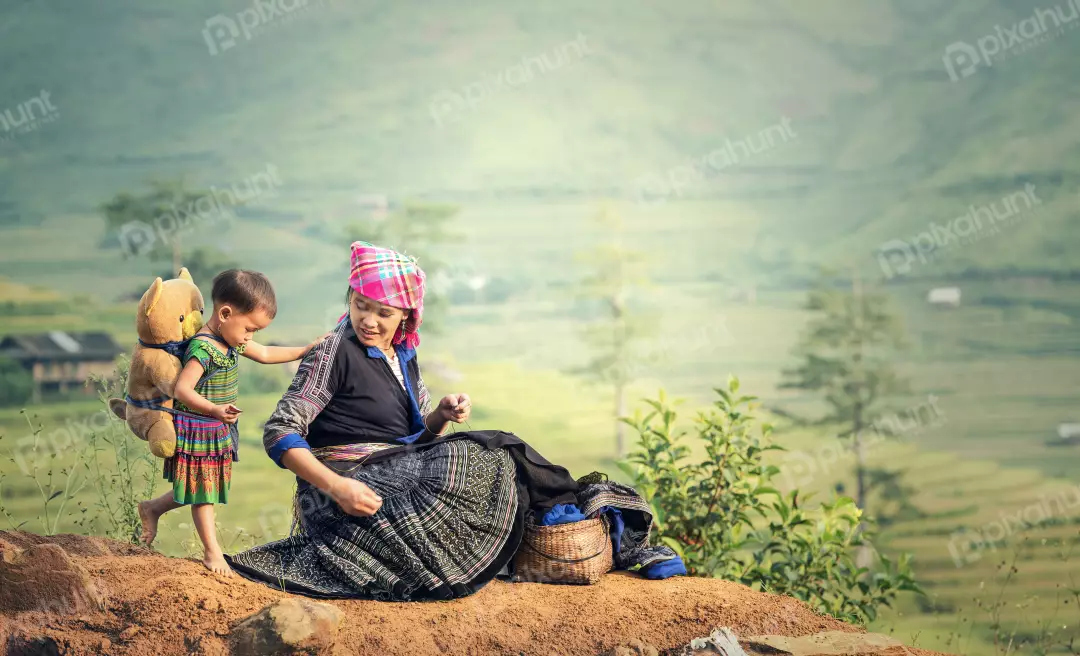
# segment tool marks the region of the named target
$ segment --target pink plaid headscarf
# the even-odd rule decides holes
[[[419,344],[420,339],[418,330],[422,322],[424,289],[426,276],[412,257],[362,241],[356,241],[351,246],[351,263],[350,286],[356,292],[385,305],[412,311],[405,325],[404,337],[399,327],[395,332],[392,344],[399,344],[403,342],[406,347],[415,349]]]

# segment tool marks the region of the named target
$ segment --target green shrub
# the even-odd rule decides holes
[[[0,357],[0,406],[18,406],[27,402],[33,394],[33,381],[32,374],[16,361],[6,357]]]
[[[661,390],[658,400],[647,401],[652,411],[623,420],[639,433],[639,441],[627,460],[620,465],[654,509],[656,539],[679,553],[691,574],[733,580],[756,589],[800,598],[814,608],[846,621],[865,623],[876,618],[878,607],[891,605],[900,590],[921,592],[910,571],[910,556],[905,554],[895,563],[870,551],[869,533],[858,529],[862,514],[850,498],[840,497],[809,510],[797,490],[783,496],[771,482],[780,469],[763,461],[764,452],[783,448],[767,443],[772,427],[757,421],[752,413],[755,397],[738,396],[738,379],[731,379],[727,389],[716,389],[719,397],[712,408],[696,417],[696,434],[705,456],[698,461],[683,440],[686,431],[675,431],[677,415]],[[856,557],[860,551],[874,560],[870,569],[856,565]]]

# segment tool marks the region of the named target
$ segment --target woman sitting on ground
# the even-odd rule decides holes
[[[670,548],[648,546],[649,508],[630,488],[611,483],[581,487],[564,468],[550,464],[513,434],[497,431],[469,431],[441,437],[450,423],[463,423],[471,414],[471,400],[467,394],[447,394],[433,408],[415,356],[423,310],[424,274],[413,259],[362,241],[352,245],[347,314],[330,336],[309,353],[264,429],[264,445],[270,457],[299,478],[295,504],[299,531],[289,538],[251,549],[228,559],[237,572],[287,590],[319,597],[361,597],[392,600],[441,599],[470,595],[508,566],[520,543],[527,511],[575,501],[596,511],[602,506],[620,506],[627,528],[615,545],[617,566],[646,565],[675,558]]]

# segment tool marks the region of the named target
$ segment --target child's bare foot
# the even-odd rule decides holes
[[[233,572],[225,560],[223,554],[219,552],[217,553],[206,553],[202,563],[213,573],[225,576],[232,576]]]
[[[141,541],[149,547],[156,537],[158,523],[161,513],[155,511],[154,507],[151,501],[143,501],[138,504],[138,512],[141,522]]]

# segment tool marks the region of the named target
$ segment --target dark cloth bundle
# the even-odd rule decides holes
[[[361,598],[402,601],[463,597],[476,592],[510,563],[521,542],[527,512],[550,509],[557,504],[576,503],[588,514],[607,506],[620,509],[625,526],[614,560],[617,568],[643,567],[677,557],[668,547],[649,546],[650,508],[632,488],[607,481],[578,484],[564,467],[552,464],[516,435],[500,431],[468,431],[432,442],[382,450],[371,454],[360,467],[334,464],[334,468],[368,485],[384,499],[382,508],[372,517],[350,517],[320,491],[302,482],[297,493],[301,530],[294,536],[251,549],[227,559],[238,573],[288,591],[314,597]]]

